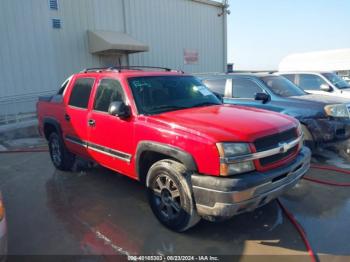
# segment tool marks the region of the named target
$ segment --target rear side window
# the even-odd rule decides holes
[[[256,93],[260,93],[264,91],[256,84],[256,83],[251,80],[247,79],[233,79],[233,90],[232,88],[233,93],[233,97],[238,98],[247,98],[252,99],[254,98]]]
[[[204,80],[203,83],[213,92],[222,96],[224,96],[225,92],[226,79],[213,79],[209,80]]]
[[[66,81],[66,83],[65,81],[59,90],[57,94],[60,95],[62,95],[63,94],[65,89],[66,89],[67,86],[69,81]]]
[[[108,112],[109,107],[112,101],[113,102],[124,101],[124,93],[121,85],[118,80],[112,79],[102,79],[98,87],[94,103],[94,110],[105,112]]]
[[[64,81],[59,90],[57,94],[58,95],[63,95],[63,94],[67,87],[69,83],[72,78],[72,76],[69,77],[69,78]]]
[[[319,90],[321,85],[327,83],[322,78],[316,75],[299,74],[299,85],[302,89],[307,90]]]
[[[80,78],[79,80],[78,78],[74,84],[73,89],[70,96],[69,102],[68,104],[75,107],[82,108],[86,109],[88,106],[89,99],[92,88],[94,83],[94,79],[90,78]]]

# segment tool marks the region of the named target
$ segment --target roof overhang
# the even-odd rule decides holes
[[[121,32],[107,31],[92,31],[88,30],[89,51],[93,54],[105,55],[112,54],[124,54],[140,52],[145,52],[149,50],[149,46],[140,42],[129,35]]]
[[[196,2],[204,4],[218,7],[223,8],[224,6],[225,5],[221,2],[216,1],[212,0],[193,0],[191,1]]]

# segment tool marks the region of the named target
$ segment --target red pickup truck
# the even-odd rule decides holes
[[[56,95],[40,98],[37,107],[40,133],[48,140],[51,158],[55,167],[61,170],[68,170],[73,166],[76,156],[95,161],[99,164],[143,183],[147,188],[150,206],[156,217],[166,226],[176,231],[183,231],[194,225],[202,218],[213,221],[217,219],[227,219],[236,214],[252,210],[267,203],[297,183],[310,167],[310,152],[303,144],[303,135],[298,120],[278,113],[240,106],[225,105],[194,76],[167,69],[154,71],[126,68],[107,68],[105,69],[88,69],[74,75],[66,80]]]

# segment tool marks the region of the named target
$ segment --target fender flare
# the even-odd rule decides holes
[[[147,151],[163,154],[168,156],[181,162],[186,168],[189,172],[195,172],[198,170],[197,165],[192,155],[178,147],[172,146],[165,144],[152,141],[141,141],[137,146],[135,158],[136,172],[138,178],[140,181],[140,174],[141,176],[140,167],[140,158],[142,154],[143,153]]]
[[[54,126],[55,128],[58,132],[61,137],[62,135],[62,130],[59,122],[54,118],[50,117],[47,117],[43,119],[43,127],[45,130],[45,125],[49,124]],[[48,136],[47,138],[45,133],[44,131],[44,135],[47,140],[48,138]]]

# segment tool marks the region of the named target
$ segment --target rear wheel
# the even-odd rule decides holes
[[[195,209],[195,206],[190,187],[189,179],[186,175],[186,169],[182,164],[172,160],[161,160],[152,165],[147,175],[148,187],[148,196],[150,205],[153,212],[160,222],[167,227],[175,231],[181,232],[186,230],[198,223],[200,219]]]
[[[61,137],[55,132],[54,132],[50,134],[48,143],[49,147],[49,150],[52,162],[57,169],[65,171],[70,170],[71,170],[74,164],[75,160],[75,155],[69,152],[64,143]]]

